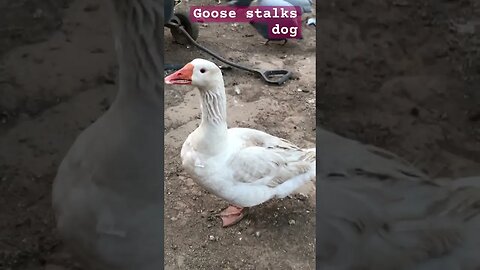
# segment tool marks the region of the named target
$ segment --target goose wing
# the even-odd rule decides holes
[[[275,187],[296,176],[304,174],[310,171],[314,171],[315,161],[315,149],[302,149],[288,141],[257,130],[249,129],[234,129],[235,136],[238,136],[243,141],[243,148],[232,156],[228,164],[229,168],[232,170],[234,179],[239,182],[255,184],[256,185],[266,185],[270,187]]]

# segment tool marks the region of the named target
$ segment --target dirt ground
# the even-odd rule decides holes
[[[317,90],[317,123],[342,135],[386,148],[403,156],[435,177],[480,174],[480,5],[474,1],[399,0],[319,1],[317,14]],[[79,269],[64,249],[54,230],[50,202],[51,183],[59,163],[77,135],[107,109],[116,92],[116,69],[107,7],[102,2],[82,0],[65,1],[59,0],[10,0],[0,2],[0,269],[25,270],[64,270]],[[251,210],[250,216],[235,227],[221,230],[219,220],[211,216],[226,204],[196,186],[180,167],[179,150],[182,142],[199,121],[198,96],[189,87],[167,87],[165,94],[166,111],[165,256],[167,269],[314,269],[314,225],[315,209],[310,200],[299,197],[271,202]],[[315,78],[315,40],[313,32],[306,32],[304,41],[291,41],[284,47],[273,45],[267,47],[260,44],[262,40],[248,25],[211,25],[200,29],[199,41],[233,60],[254,66],[290,68],[298,78],[281,87],[269,87],[250,75],[234,70],[225,71],[231,126],[253,127],[289,139],[302,146],[314,146]],[[167,63],[184,63],[196,57],[211,58],[197,50],[172,43],[171,35],[166,31]]]
[[[320,1],[319,6],[322,15],[318,17],[318,24],[321,28],[316,41],[320,46],[317,52],[318,61],[317,86],[319,90],[317,102],[317,123],[344,136],[385,148],[402,156],[434,177],[477,175],[480,169],[480,2],[473,1],[422,0],[418,1],[398,0],[385,1],[379,0],[358,1],[354,0],[339,1]]]

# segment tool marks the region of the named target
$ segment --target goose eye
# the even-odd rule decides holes
[[[201,73],[205,73],[207,71],[203,68],[201,69],[200,70]]]

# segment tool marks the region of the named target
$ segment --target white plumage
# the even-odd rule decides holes
[[[287,141],[257,130],[244,128],[230,128],[226,133],[224,141],[212,141],[211,144],[224,144],[220,151],[210,154],[198,149],[202,148],[195,137],[197,132],[192,133],[183,144],[181,154],[183,165],[190,175],[200,184],[218,196],[233,204],[244,207],[255,206],[275,197],[282,198],[290,194],[306,182],[314,180],[315,176],[315,149],[301,149]]]
[[[198,128],[190,134],[184,143],[181,152],[183,166],[196,182],[211,192],[236,206],[247,207],[255,206],[273,198],[282,198],[290,194],[307,182],[315,180],[315,149],[302,149],[287,141],[258,130],[243,128],[227,128],[226,119],[226,99],[223,78],[221,71],[214,63],[201,59],[195,59],[180,70],[164,79],[167,84],[192,84],[199,89],[201,97],[202,120]]]

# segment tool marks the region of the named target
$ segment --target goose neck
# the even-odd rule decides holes
[[[225,90],[223,84],[218,84],[216,87],[210,90],[204,90],[200,89],[201,101],[201,107],[202,115],[201,122],[200,126],[207,128],[220,130],[222,131],[227,129],[227,124],[226,99]]]
[[[119,65],[119,92],[116,98],[126,101],[134,99],[139,100],[139,99],[163,105],[163,78],[158,74],[163,74],[163,58],[161,57],[163,52],[163,23],[162,19],[163,9],[161,2],[147,1],[113,0],[113,21],[116,53]]]

